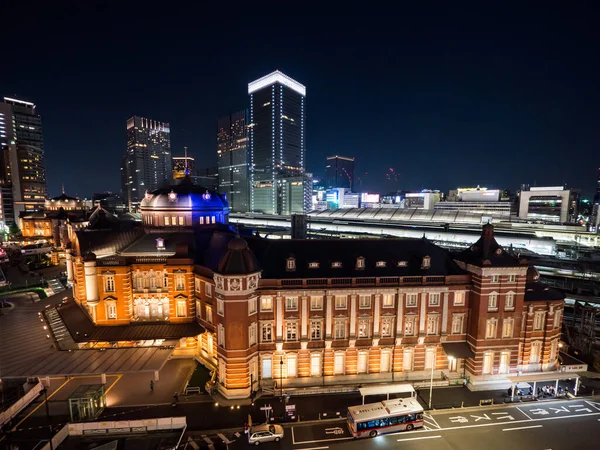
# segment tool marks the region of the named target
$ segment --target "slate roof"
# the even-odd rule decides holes
[[[249,249],[247,241],[239,236],[237,236],[230,240],[227,247],[227,250],[219,263],[218,269],[218,273],[227,275],[246,274],[260,272],[261,268],[253,252]]]
[[[461,275],[465,273],[452,259],[447,251],[424,239],[397,238],[393,239],[343,239],[273,240],[254,237],[247,237],[249,248],[253,251],[263,270],[262,278],[315,278],[360,277]],[[290,257],[295,259],[296,270],[288,272],[286,263]],[[421,268],[424,256],[430,256],[430,268],[426,269]],[[363,270],[356,267],[358,257],[365,257]],[[309,263],[319,262],[319,268],[309,268]],[[331,266],[335,262],[341,263],[341,267],[335,268]],[[378,266],[377,262],[385,262],[385,267]],[[399,267],[399,262],[407,264]]]
[[[560,291],[556,289],[551,288],[541,282],[535,281],[537,282],[530,282],[526,283],[525,295],[524,300],[527,301],[541,301],[564,300],[566,296]]]
[[[95,326],[91,320],[75,301],[71,300],[66,304],[56,309],[69,331],[74,341],[79,342],[104,341],[130,341],[157,339],[165,339],[165,340],[196,336],[204,332],[204,328],[195,322],[178,324],[164,323],[135,323],[127,325],[117,326]]]
[[[487,224],[482,227],[482,233],[480,239],[469,248],[460,252],[455,255],[455,259],[470,264],[481,267],[486,266],[514,267],[522,265],[519,259],[503,249],[497,242],[494,237],[493,225]]]

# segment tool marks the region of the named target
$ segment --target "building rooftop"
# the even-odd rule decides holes
[[[482,229],[481,238],[467,249],[460,252],[456,255],[456,259],[463,262],[477,266],[491,266],[514,267],[520,266],[527,263],[503,249],[497,242],[494,236],[494,230],[492,224],[485,224]]]

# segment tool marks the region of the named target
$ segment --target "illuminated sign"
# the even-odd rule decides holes
[[[380,195],[378,194],[374,194],[362,193],[361,198],[361,202],[364,203],[379,203],[380,199]]]
[[[271,85],[275,83],[279,83],[286,86],[291,89],[297,92],[303,96],[306,96],[306,87],[279,71],[276,71],[263,77],[248,84],[248,95],[263,88]]]

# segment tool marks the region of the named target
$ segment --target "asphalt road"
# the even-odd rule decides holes
[[[283,442],[260,445],[261,449],[320,450],[334,449],[353,450],[378,450],[386,448],[413,450],[507,450],[553,450],[596,449],[600,440],[600,403],[577,399],[572,401],[540,402],[511,406],[480,408],[469,408],[444,411],[436,411],[426,415],[425,429],[381,436],[371,439],[354,440],[348,432],[345,423],[341,421],[312,425],[301,425],[286,429],[286,434]],[[242,439],[228,448],[233,449],[249,448]]]

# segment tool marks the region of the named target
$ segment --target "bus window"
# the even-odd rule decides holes
[[[389,420],[389,424],[390,426],[400,424],[398,423],[402,423],[401,422],[399,417],[390,417]]]
[[[422,420],[423,418],[423,413],[418,413],[417,416],[417,420]]]

